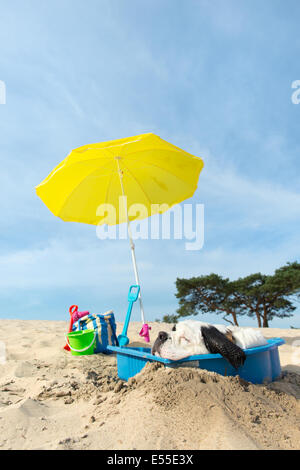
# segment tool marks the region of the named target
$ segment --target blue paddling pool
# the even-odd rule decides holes
[[[117,360],[118,374],[119,378],[126,381],[141,371],[147,362],[157,362],[161,363],[166,367],[173,367],[187,366],[196,367],[210,371],[215,372],[224,376],[234,376],[238,375],[245,380],[255,384],[259,384],[273,381],[281,375],[281,370],[278,347],[286,342],[280,338],[267,339],[267,345],[244,350],[246,355],[246,360],[243,366],[236,370],[219,354],[213,354],[195,355],[176,361],[153,356],[150,348],[136,348],[109,346],[106,348],[117,354]]]

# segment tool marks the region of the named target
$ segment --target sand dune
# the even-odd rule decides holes
[[[266,337],[283,337],[287,343],[279,348],[283,374],[281,379],[269,385],[251,385],[237,378],[223,377],[213,373],[190,368],[166,369],[149,363],[144,370],[127,384],[117,378],[116,357],[103,355],[75,357],[63,350],[64,334],[68,327],[67,322],[0,320],[0,340],[5,343],[6,360],[0,359],[0,449],[272,449],[298,449],[300,441],[299,421],[300,375],[300,330],[263,329]],[[132,342],[141,342],[138,334],[140,323],[131,323],[129,333]],[[170,325],[151,323],[153,340],[160,329],[170,329]],[[123,325],[118,324],[118,333]]]

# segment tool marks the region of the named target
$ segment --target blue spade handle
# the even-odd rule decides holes
[[[140,290],[140,286],[138,285],[131,285],[129,290],[128,297],[128,301],[133,303],[134,302],[138,299],[139,294]],[[133,290],[136,289],[136,292]]]
[[[122,333],[118,337],[119,344],[120,346],[124,346],[128,344],[129,343],[129,339],[127,336],[127,332],[130,319],[133,306],[133,304],[138,298],[140,290],[140,286],[138,285],[131,285],[129,289],[128,297],[128,301],[129,303],[125,321]]]

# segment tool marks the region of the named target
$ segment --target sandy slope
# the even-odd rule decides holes
[[[145,369],[127,384],[117,380],[115,357],[102,355],[75,357],[63,350],[64,334],[68,326],[66,322],[0,320],[0,340],[6,343],[6,362],[0,365],[0,449],[220,449],[295,449],[300,447],[299,417],[300,379],[300,330],[265,329],[264,334],[268,337],[280,336],[286,340],[286,345],[280,347],[280,354],[284,375],[282,379],[269,385],[250,385],[236,378],[223,377],[199,369],[185,368],[171,370],[148,364]],[[131,323],[129,334],[132,341],[139,341],[138,332],[141,324]],[[152,340],[160,329],[170,330],[170,325],[152,323]]]

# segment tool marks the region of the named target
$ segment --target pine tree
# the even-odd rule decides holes
[[[189,279],[177,278],[176,283],[177,291],[176,296],[179,300],[179,308],[176,316],[171,316],[173,320],[187,316],[209,313],[222,314],[225,321],[238,326],[238,316],[245,315],[257,319],[258,327],[268,327],[270,322],[274,317],[279,318],[291,317],[296,308],[293,302],[296,298],[300,299],[300,264],[296,261],[277,269],[273,275],[266,275],[257,273],[232,281],[217,274],[205,275]]]

